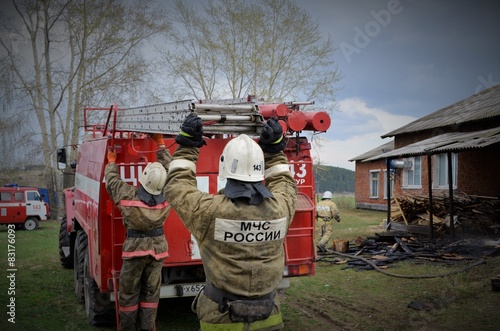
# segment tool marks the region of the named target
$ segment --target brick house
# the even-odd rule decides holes
[[[350,160],[355,162],[355,199],[357,208],[387,210],[387,170],[391,175],[391,196],[442,194],[447,195],[459,193],[489,197],[500,197],[500,85],[496,85],[449,106],[414,121],[382,136],[382,138],[393,137],[394,140]]]
[[[394,149],[394,140],[392,140],[376,148],[354,158],[348,161],[355,161],[355,204],[356,208],[364,209],[385,210],[387,209],[387,187],[386,162],[384,159],[380,159],[369,162],[364,162],[364,160],[381,155]],[[393,188],[393,182],[391,182],[391,188]],[[393,196],[393,191],[391,191],[391,196]]]

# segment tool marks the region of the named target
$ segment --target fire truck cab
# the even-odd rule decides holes
[[[29,231],[37,229],[39,225],[39,221],[44,221],[48,219],[49,215],[49,209],[47,203],[44,202],[37,188],[12,186],[13,187],[0,187],[0,224],[12,224]]]

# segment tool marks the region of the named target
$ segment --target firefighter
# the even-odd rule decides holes
[[[206,276],[206,283],[204,289],[193,302],[193,308],[200,322],[200,330],[280,330],[284,327],[276,292],[283,275],[284,260],[283,243],[296,208],[297,186],[289,170],[288,160],[283,151],[286,145],[282,128],[276,119],[270,119],[264,126],[258,144],[244,133],[226,143],[219,161],[219,178],[226,181],[225,188],[214,195],[197,190],[196,165],[201,147],[205,144],[201,119],[193,114],[187,117],[175,139],[179,145],[174,153],[167,177],[166,198],[198,242]]]
[[[153,138],[158,144],[157,158],[159,162],[148,163],[139,178],[140,186],[137,188],[124,182],[120,177],[116,163],[117,154],[115,150],[110,150],[107,155],[108,161],[105,170],[106,188],[121,213],[126,231],[126,238],[123,244],[122,253],[123,262],[120,274],[119,289],[119,323],[120,330],[134,330],[138,328],[142,330],[154,330],[161,285],[161,272],[164,259],[169,256],[167,242],[164,235],[163,225],[171,209],[165,198],[165,185],[167,174],[166,169],[171,161],[171,156],[163,141],[163,136],[159,134],[153,134]]]
[[[318,250],[322,252],[326,252],[326,247],[331,237],[332,233],[332,226],[334,218],[337,222],[341,222],[341,218],[340,213],[336,205],[332,200],[332,193],[329,191],[325,191],[320,202],[317,203],[316,210],[316,217],[320,226],[320,239],[317,244]]]

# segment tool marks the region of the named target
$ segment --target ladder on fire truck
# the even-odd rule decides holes
[[[116,131],[125,131],[147,133],[160,133],[168,135],[177,135],[184,120],[189,114],[194,113],[202,119],[204,126],[204,134],[247,134],[251,136],[258,136],[265,120],[271,117],[277,118],[286,133],[290,134],[299,132],[303,130],[320,132],[324,132],[330,127],[330,118],[326,112],[303,112],[298,108],[301,106],[314,104],[314,102],[299,102],[267,103],[250,96],[246,98],[203,100],[186,100],[147,106],[119,109],[115,104],[109,108],[84,108],[84,126],[87,131],[92,131],[92,125],[87,124],[87,112],[97,110],[109,110],[106,125],[97,127],[105,132]]]

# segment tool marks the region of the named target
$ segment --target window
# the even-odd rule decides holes
[[[15,201],[24,201],[24,196],[23,192],[16,192],[14,193]]]
[[[448,155],[445,153],[434,156],[434,187],[441,188],[449,188],[448,175]],[[458,168],[458,156],[456,153],[452,153],[451,156],[452,166],[453,184],[453,188],[457,188]]]
[[[370,172],[370,197],[373,198],[378,198],[379,186],[379,170],[373,170],[371,171]]]
[[[394,182],[393,171],[390,171],[390,193],[391,197],[394,197]],[[387,174],[387,170],[384,170],[384,185],[383,183],[384,189],[384,199],[387,199],[387,181],[388,177]]]
[[[410,188],[421,188],[421,170],[422,172],[421,165],[422,161],[421,157],[416,157],[407,159],[405,159],[412,162],[412,167],[409,169],[404,169],[403,178],[403,187]]]
[[[0,196],[0,200],[3,201],[10,201],[11,199],[11,193],[9,192],[1,192]]]
[[[27,192],[27,200],[32,201],[39,201],[41,200],[39,195],[38,192],[36,192],[30,191],[32,192]]]

